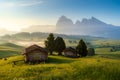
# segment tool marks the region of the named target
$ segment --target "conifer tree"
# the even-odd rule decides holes
[[[79,43],[76,48],[77,52],[79,53],[81,57],[83,57],[87,56],[87,47],[84,41],[81,39],[79,42]]]
[[[55,40],[55,51],[58,52],[58,55],[62,55],[62,52],[66,47],[65,43],[62,37],[57,37]]]
[[[54,37],[53,33],[50,33],[49,36],[48,36],[46,41],[45,42],[45,46],[49,51],[51,56],[53,53],[55,45],[54,41]]]

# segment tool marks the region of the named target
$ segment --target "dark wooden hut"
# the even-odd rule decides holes
[[[64,56],[71,57],[75,58],[78,57],[77,53],[75,49],[71,47],[66,48],[63,52],[64,52]]]
[[[33,46],[29,46],[27,49],[26,47],[23,53],[23,54],[25,57],[25,62],[33,62],[33,63],[45,61],[48,59],[48,51],[45,49],[37,45],[31,45]]]

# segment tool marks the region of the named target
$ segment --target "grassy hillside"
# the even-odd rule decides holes
[[[12,43],[3,43],[1,44],[0,45],[0,58],[6,57],[13,56],[21,54],[21,52],[23,48],[22,46],[19,46]]]
[[[49,56],[48,62],[46,63],[36,64],[34,65],[30,64],[26,64],[22,61],[17,62],[16,65],[13,65],[13,61],[19,60],[23,60],[24,58],[23,56],[19,56],[13,57],[8,58],[6,61],[2,59],[1,61],[0,59],[0,80],[34,80],[120,80],[120,60],[116,58],[117,59],[109,58],[111,57],[104,58],[106,57],[102,57],[99,55],[97,55],[93,57],[79,58],[71,59],[73,58],[67,58],[63,56]]]
[[[120,51],[110,52],[110,49],[112,48],[96,48],[95,51],[97,56],[103,57],[106,58],[116,59],[120,59]]]
[[[46,63],[36,64],[35,65],[31,64],[25,64],[24,61],[19,61],[20,60],[24,60],[24,58],[21,54],[20,56],[22,49],[23,51],[23,47],[10,43],[2,43],[4,44],[0,44],[0,58],[7,57],[9,58],[6,59],[8,60],[0,59],[0,80],[120,80],[120,51],[112,52],[110,52],[110,47],[98,48],[95,49],[96,53],[96,55],[91,57],[81,58],[69,58],[62,56],[49,56],[49,58],[47,62]],[[18,61],[15,66],[13,63],[14,61]],[[7,56],[12,56],[14,57],[9,57]],[[75,45],[77,44],[72,44]]]

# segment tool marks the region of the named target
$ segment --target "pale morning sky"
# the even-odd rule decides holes
[[[0,28],[4,28],[9,30],[18,31],[22,28],[27,27],[31,25],[55,25],[56,23],[56,22],[60,16],[64,15],[72,19],[73,19],[74,22],[79,19],[80,20],[83,18],[89,18],[92,16],[93,16],[109,24],[118,25],[120,26],[120,0],[0,0]]]

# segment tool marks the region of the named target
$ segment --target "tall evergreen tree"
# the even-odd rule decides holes
[[[59,37],[58,36],[55,40],[55,51],[58,52],[58,55],[62,55],[62,51],[66,48],[65,42],[64,42],[63,38]]]
[[[55,39],[53,33],[50,33],[49,36],[48,36],[46,41],[45,42],[45,46],[49,51],[51,56],[53,53],[55,45],[54,40]]]
[[[77,52],[82,56],[80,57],[84,57],[87,56],[87,47],[84,41],[81,39],[79,42],[79,43],[76,48]]]

